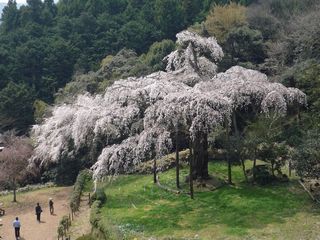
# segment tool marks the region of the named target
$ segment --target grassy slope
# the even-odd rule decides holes
[[[166,192],[153,185],[151,176],[122,176],[107,185],[106,190],[108,201],[102,210],[103,215],[107,217],[106,224],[110,221],[119,226],[128,235],[132,235],[149,237],[177,239],[181,238],[218,239],[315,239],[320,225],[319,211],[303,191],[295,180],[288,183],[265,187],[253,186],[242,183],[243,179],[240,167],[233,167],[233,174],[235,186],[225,186],[213,192],[204,192],[198,191],[195,195],[195,200],[191,200],[187,195],[177,195]],[[226,166],[220,163],[210,164],[210,172],[225,178]],[[174,171],[172,170],[160,175],[163,183],[174,185]],[[182,175],[186,175],[188,169],[183,169]]]

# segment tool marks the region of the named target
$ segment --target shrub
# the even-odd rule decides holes
[[[259,165],[252,169],[252,170],[255,175],[255,182],[259,184],[260,185],[266,185],[272,183],[275,179],[275,177],[271,174],[269,169],[267,165]]]
[[[107,201],[107,197],[103,189],[101,188],[97,188],[96,192],[92,195],[92,201],[96,201],[96,200],[100,201],[101,204],[103,204]]]
[[[66,236],[67,232],[68,231],[71,224],[70,220],[68,216],[63,216],[61,220],[60,221],[57,232],[58,233],[58,237],[61,237]]]
[[[74,189],[71,196],[70,205],[72,211],[74,212],[79,210],[81,195],[86,186],[86,183],[88,180],[89,182],[92,177],[91,173],[87,170],[84,170],[79,173],[79,174],[74,185]]]
[[[127,239],[121,232],[119,228],[112,223],[106,218],[102,218],[100,214],[100,208],[102,204],[101,201],[97,200],[98,201],[94,201],[91,207],[90,220],[90,222],[93,228],[92,229],[92,236],[96,239],[106,240],[106,239],[110,240],[117,239]]]

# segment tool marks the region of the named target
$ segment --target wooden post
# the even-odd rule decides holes
[[[179,175],[179,169],[180,171],[179,166],[179,127],[177,122],[176,131],[176,186],[179,190],[180,186]]]
[[[289,177],[291,177],[292,164],[290,159],[289,161],[289,164],[288,169],[289,167],[288,171],[289,169]]]
[[[157,172],[156,160],[156,156],[154,159],[153,169],[153,173],[154,183],[157,183],[157,175],[156,170]]]
[[[192,150],[192,141],[190,138],[190,142],[189,151],[190,151],[189,162],[190,167],[189,172],[189,179],[190,195],[191,199],[194,199],[193,181],[193,166],[194,156]]]
[[[245,179],[245,180],[248,184],[248,178],[246,172],[245,164],[244,160],[241,155],[240,139],[240,135],[237,123],[236,113],[237,112],[233,111],[232,118],[232,120],[236,136],[236,140],[237,142],[236,146],[237,148],[237,152],[239,156],[240,164],[241,162],[243,172]]]
[[[231,184],[232,184],[232,179],[231,166],[231,162],[229,154],[230,150],[230,146],[229,133],[229,123],[226,117],[225,121],[226,133],[226,142],[227,146],[226,153],[226,158],[228,165],[228,183]]]

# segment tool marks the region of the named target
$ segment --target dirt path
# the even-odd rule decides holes
[[[21,221],[21,240],[57,240],[57,228],[62,216],[69,214],[69,210],[68,206],[69,202],[69,197],[73,187],[65,187],[63,188],[54,188],[36,191],[17,196],[19,203],[15,204],[11,203],[6,207],[6,215],[2,217],[3,226],[1,228],[1,235],[3,240],[15,240],[14,231],[12,226],[12,222],[17,215]],[[41,223],[37,223],[34,209],[37,202],[39,202],[42,208],[43,212],[41,216]],[[51,196],[53,198],[55,213],[54,215],[49,215],[48,200]]]

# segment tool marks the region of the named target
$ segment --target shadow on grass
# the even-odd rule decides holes
[[[241,184],[237,186],[226,186],[213,192],[205,192],[197,193],[194,201],[184,195],[177,195],[163,191],[150,183],[150,176],[125,176],[111,186],[107,190],[108,202],[102,211],[108,216],[117,224],[125,224],[131,230],[138,231],[142,231],[147,234],[158,235],[167,234],[174,231],[186,229],[196,231],[215,225],[224,225],[226,228],[226,233],[240,236],[245,235],[250,229],[257,228],[262,228],[271,223],[283,223],[286,218],[291,217],[300,212],[311,212],[310,201],[306,195],[295,191],[298,183],[294,182],[264,187]]]

